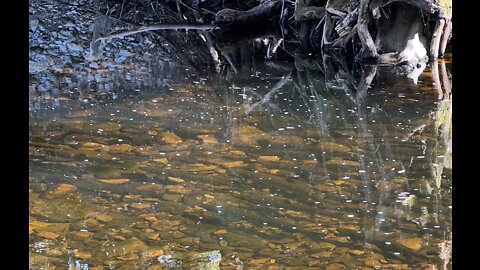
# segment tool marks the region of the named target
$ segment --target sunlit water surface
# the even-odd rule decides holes
[[[214,77],[207,79],[189,75],[184,80],[166,81],[164,87],[126,91],[83,100],[58,99],[30,101],[30,182],[29,210],[30,268],[35,269],[384,269],[450,269],[451,228],[451,132],[446,120],[451,110],[451,101],[438,102],[428,72],[421,76],[419,84],[375,81],[364,98],[358,98],[352,93],[326,88],[323,79],[309,73],[301,75],[258,67],[254,72],[236,75],[230,80]]]

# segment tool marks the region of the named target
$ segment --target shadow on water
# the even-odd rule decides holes
[[[235,68],[223,70],[224,74],[205,76],[186,67],[160,61],[151,62],[150,71],[129,79],[126,73],[106,82],[91,84],[88,71],[72,82],[61,76],[31,81],[30,116],[30,265],[32,269],[151,269],[249,269],[262,266],[283,269],[317,268],[322,269],[355,269],[361,267],[393,269],[450,269],[451,239],[451,77],[446,62],[435,62],[423,73],[400,79],[386,66],[355,66],[331,55],[319,60],[296,55],[292,64],[273,59],[257,62],[246,56],[248,50],[243,47],[243,53],[231,53],[231,63]],[[40,86],[46,81],[55,88]]]

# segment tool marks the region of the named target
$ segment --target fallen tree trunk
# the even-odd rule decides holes
[[[272,15],[276,14],[280,15],[281,0],[268,0],[255,7],[249,10],[243,11],[236,10],[232,9],[223,9],[218,12],[215,16],[215,24],[222,28],[231,28],[240,27],[257,24],[263,22],[271,18]]]

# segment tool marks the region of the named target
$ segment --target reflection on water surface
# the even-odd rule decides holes
[[[118,92],[116,97],[44,100],[31,100],[30,123],[30,265],[32,269],[170,269],[450,269],[451,232],[451,100],[438,101],[428,72],[421,76],[418,84],[374,78],[370,89],[361,92],[362,81],[357,88],[358,94],[330,84],[327,90],[324,78],[312,71],[283,71],[259,65],[253,72],[241,72],[229,79],[214,77],[206,79],[192,75],[184,80],[169,80],[160,88]]]

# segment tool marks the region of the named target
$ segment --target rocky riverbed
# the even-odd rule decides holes
[[[93,43],[94,39],[108,31],[120,30],[124,25],[109,17],[97,14],[93,11],[82,6],[83,1],[66,2],[62,4],[55,1],[30,1],[29,12],[29,70],[30,76],[29,80],[31,100],[47,100],[58,103],[58,99],[95,99],[103,96],[116,97],[117,93],[127,90],[132,91],[152,87],[160,87],[164,85],[166,79],[172,78],[173,70],[177,66],[165,55],[160,53],[157,47],[147,35],[139,36],[129,36],[125,38]]]
[[[347,96],[325,99],[320,96],[302,101],[290,86],[274,97],[269,106],[263,105],[246,114],[249,103],[236,88],[248,87],[239,82],[226,91],[223,86],[193,82],[171,85],[175,91],[143,91],[141,96],[108,101],[99,106],[77,105],[72,101],[61,101],[56,111],[46,107],[31,112],[30,131],[30,265],[47,269],[87,269],[199,269],[436,269],[449,260],[451,215],[450,172],[441,173],[439,183],[431,168],[438,170],[445,153],[442,141],[428,125],[422,134],[410,133],[420,124],[426,122],[434,106],[417,107],[417,99],[434,99],[430,93],[421,94],[412,88],[401,88],[405,97],[401,110],[394,103],[378,104],[399,93],[378,92],[366,106],[369,112],[361,116],[348,103]],[[264,95],[275,82],[253,82]],[[319,125],[320,119],[330,128],[322,131]]]

